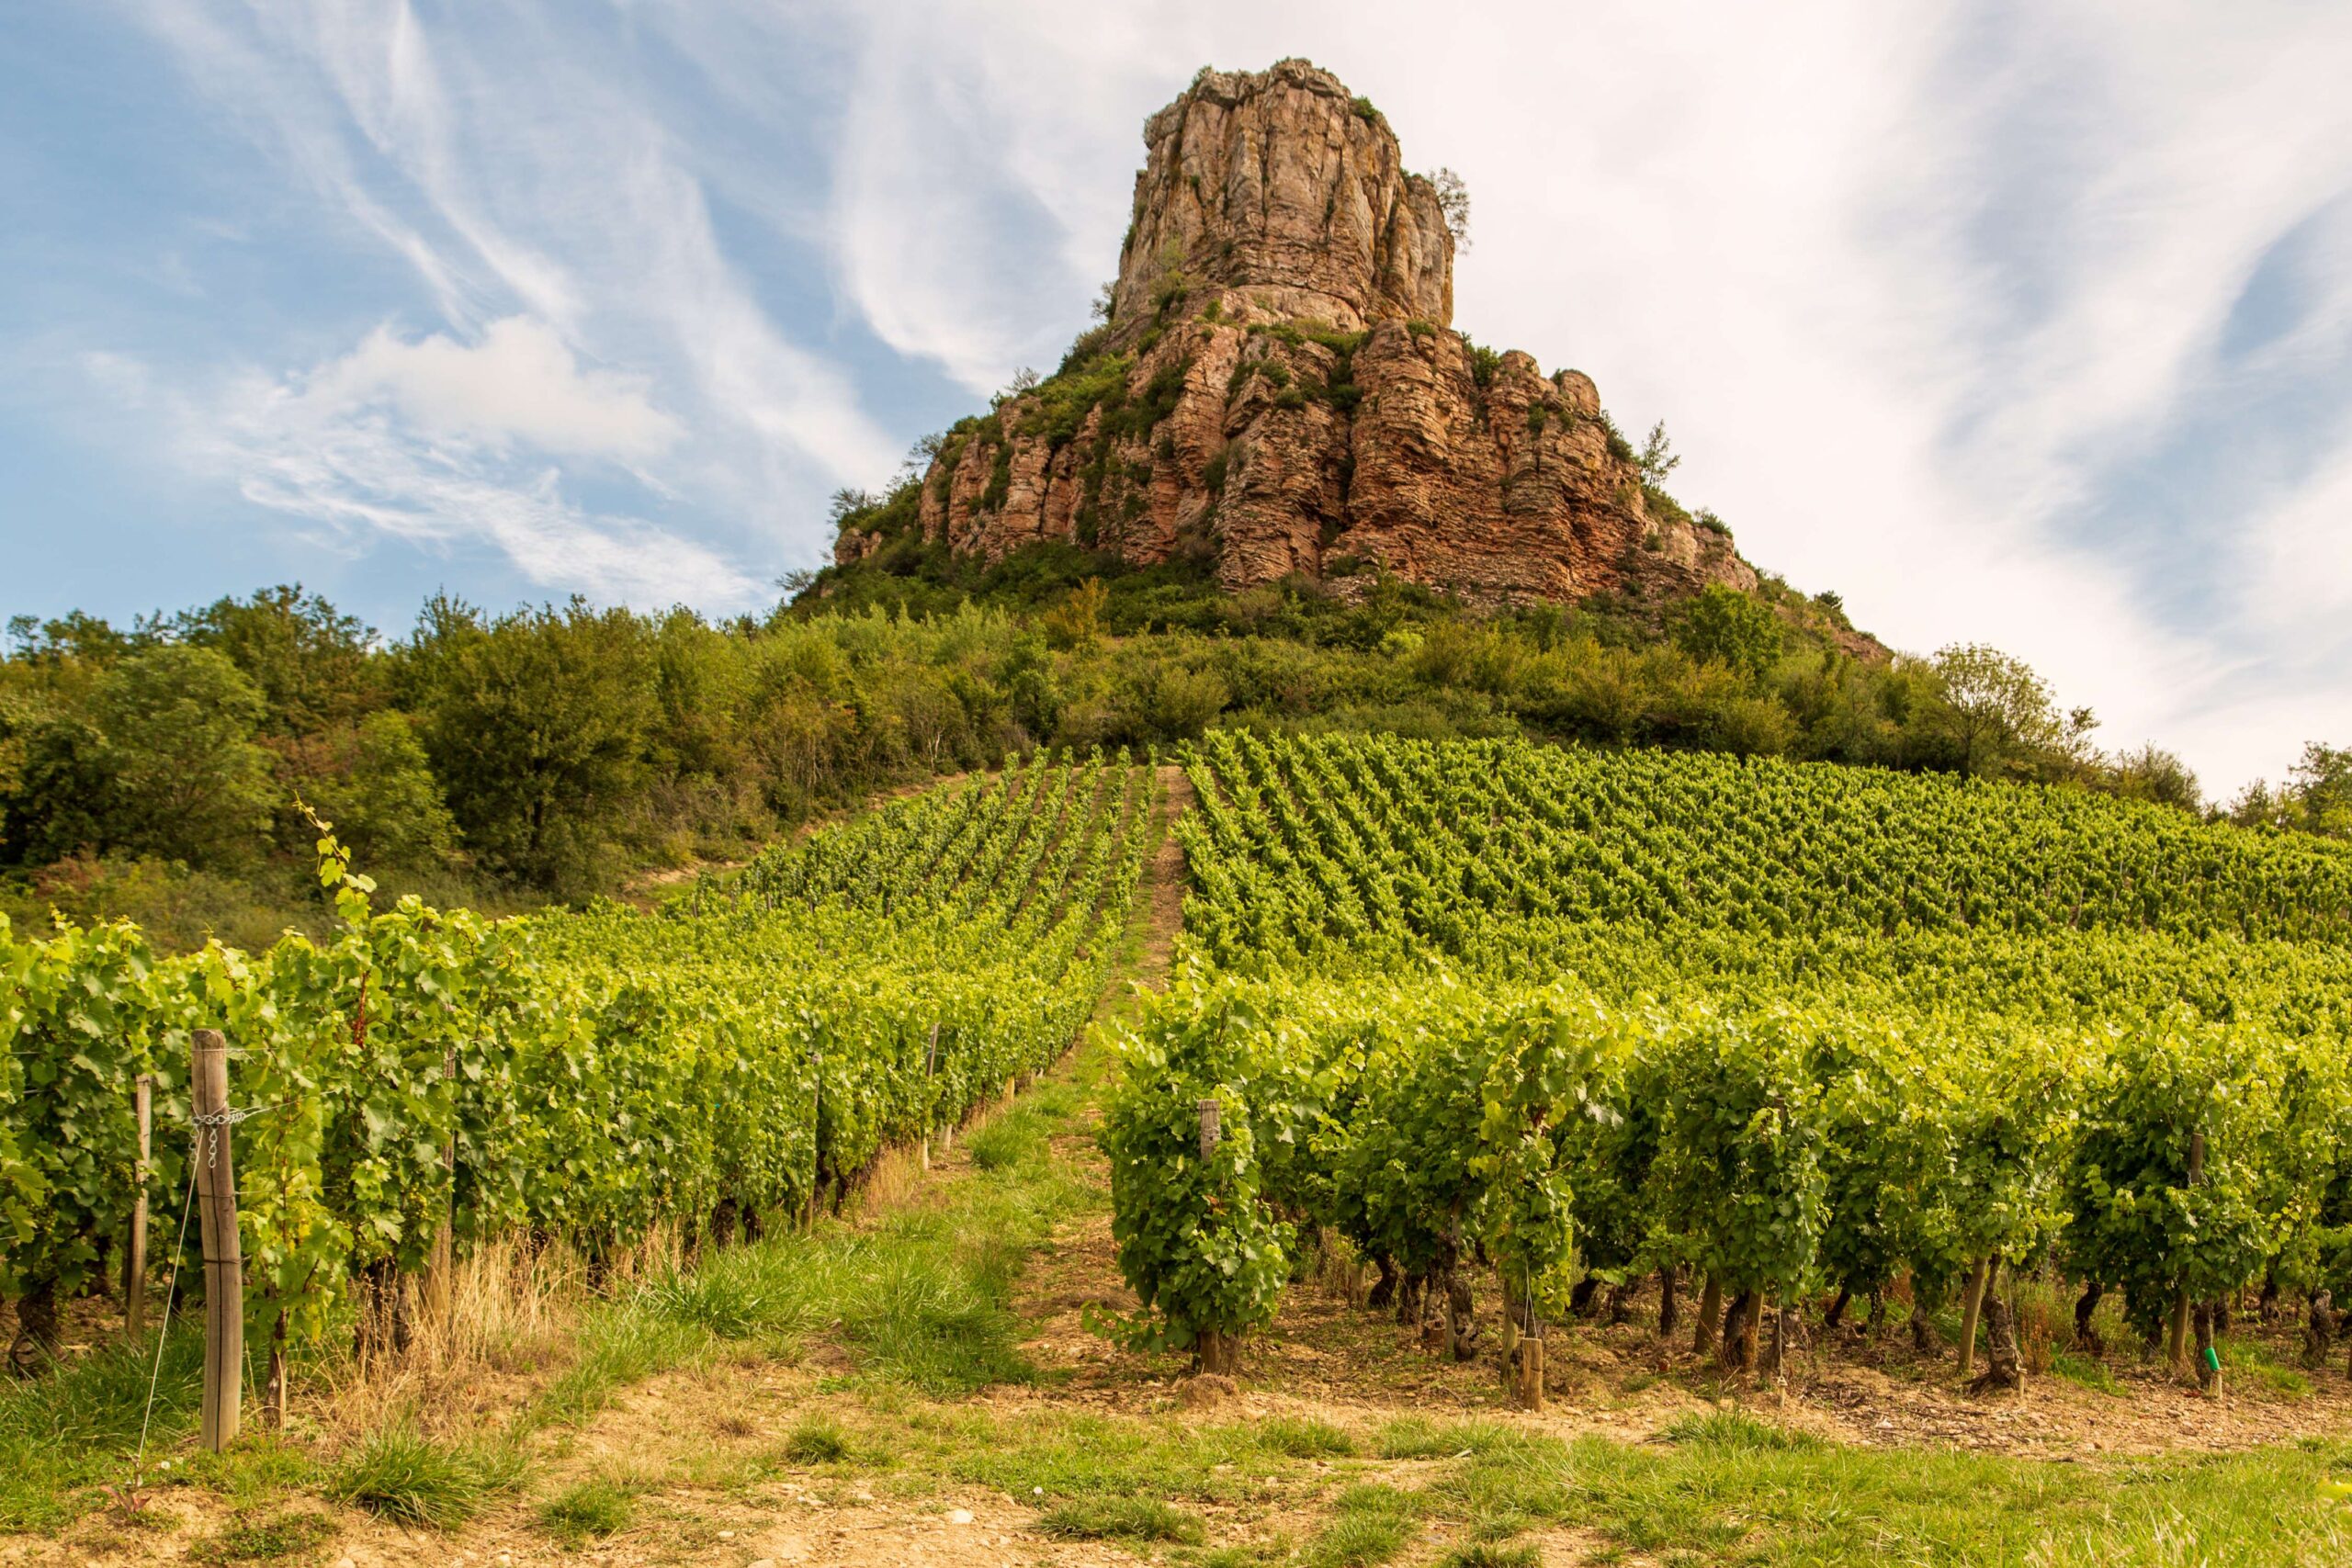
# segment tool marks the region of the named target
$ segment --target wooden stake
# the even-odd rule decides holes
[[[428,1256],[424,1292],[424,1305],[428,1321],[436,1325],[447,1325],[453,1308],[454,1231],[453,1224],[456,1143],[456,1111],[455,1100],[456,1055],[453,1048],[445,1052],[442,1081],[451,1085],[452,1128],[443,1149],[443,1164],[448,1188]]]
[[[148,1258],[148,1190],[152,1156],[152,1075],[141,1074],[134,1080],[134,1110],[138,1145],[133,1206],[125,1259],[125,1325],[127,1337],[135,1339],[142,1336]]]
[[[1220,1140],[1220,1103],[1215,1097],[1202,1097],[1196,1102],[1199,1129],[1199,1149],[1202,1159],[1205,1161],[1211,1157]]]
[[[2168,1362],[2176,1371],[2188,1369],[2188,1339],[2191,1311],[2191,1302],[2188,1284],[2185,1279],[2179,1286],[2175,1302],[2168,1343]],[[2205,1135],[2199,1132],[2191,1134],[2189,1142],[2188,1180],[2193,1190],[2201,1180],[2205,1152]]]
[[[940,1024],[935,1021],[930,1028],[926,1055],[925,1099],[925,1134],[920,1145],[921,1169],[927,1172],[931,1169],[931,1131],[937,1119],[936,1108],[933,1105],[932,1099]]]
[[[206,1334],[200,1437],[203,1447],[217,1452],[235,1438],[238,1430],[243,1359],[242,1251],[238,1227],[225,1039],[218,1030],[195,1030],[190,1096],[196,1122],[194,1156],[205,1282]]]
[[[1986,1260],[1979,1259],[1973,1267],[1966,1284],[1959,1351],[1959,1373],[1964,1379],[1971,1375],[1974,1358],[1976,1333],[1988,1272]]]
[[[1544,1407],[1544,1340],[1529,1335],[1521,1338],[1519,1344],[1518,1384],[1515,1393],[1515,1403],[1520,1408],[1540,1413]]]

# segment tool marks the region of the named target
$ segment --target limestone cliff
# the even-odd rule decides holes
[[[1546,377],[1529,355],[1479,350],[1451,329],[1453,241],[1433,183],[1404,170],[1396,137],[1373,106],[1308,62],[1287,60],[1261,73],[1206,73],[1146,124],[1148,152],[1105,324],[1083,337],[1059,372],[951,430],[922,483],[919,519],[926,536],[993,558],[1037,540],[1066,540],[1148,565],[1184,551],[1213,558],[1221,581],[1238,589],[1300,573],[1346,588],[1382,571],[1488,604],[1578,598],[1606,591],[1649,598],[1756,581],[1720,528],[1702,525],[1651,488],[1586,376],[1568,370]],[[836,545],[837,560],[859,559],[882,541],[853,528]]]

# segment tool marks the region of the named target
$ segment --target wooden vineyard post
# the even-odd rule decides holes
[[[2188,1338],[2191,1310],[2189,1287],[2185,1277],[2179,1285],[2175,1302],[2168,1343],[2168,1364],[2177,1371],[2186,1369],[2188,1361]],[[2205,1153],[2205,1135],[2199,1132],[2191,1134],[2188,1148],[2188,1180],[2193,1190],[2201,1180]]]
[[[135,1340],[143,1334],[148,1242],[148,1189],[152,1157],[153,1075],[140,1074],[134,1081],[134,1111],[138,1151],[135,1177],[136,1187],[125,1258],[125,1327],[127,1337]]]
[[[931,1101],[934,1079],[939,1025],[935,1021],[930,1028],[926,1055],[925,1092],[925,1131],[920,1147],[921,1168],[927,1172],[931,1168],[931,1134],[937,1118],[936,1109]]]
[[[1959,1350],[1959,1373],[1964,1379],[1971,1375],[1973,1365],[1976,1333],[1988,1273],[1987,1261],[1980,1259],[1973,1266],[1965,1290]]]
[[[1200,1371],[1205,1374],[1230,1375],[1237,1359],[1232,1337],[1218,1329],[1204,1328],[1197,1333],[1197,1354]],[[1219,1143],[1221,1134],[1219,1100],[1213,1097],[1201,1097],[1196,1100],[1199,1155],[1204,1163],[1211,1158]]]
[[[444,1053],[443,1081],[451,1086],[451,1129],[442,1152],[442,1162],[448,1187],[429,1253],[424,1293],[425,1313],[429,1323],[445,1327],[451,1318],[454,1292],[454,1179],[456,1154],[456,1054],[453,1048]]]
[[[812,1076],[811,1183],[807,1203],[804,1229],[813,1230],[816,1222],[822,1169],[821,1154],[821,1066],[818,1050],[811,1048],[808,1056]]]
[[[196,1184],[205,1280],[206,1331],[200,1437],[204,1449],[219,1451],[237,1436],[243,1361],[243,1325],[241,1244],[238,1228],[225,1038],[218,1030],[195,1030],[191,1094],[195,1129]]]
[[[1518,1345],[1517,1385],[1514,1392],[1514,1403],[1520,1409],[1541,1413],[1544,1400],[1544,1338],[1531,1333],[1522,1335]]]
[[[1520,1337],[1518,1322],[1520,1307],[1507,1274],[1498,1273],[1502,1309],[1501,1317],[1500,1354],[1503,1390],[1507,1396],[1516,1397],[1516,1349]]]

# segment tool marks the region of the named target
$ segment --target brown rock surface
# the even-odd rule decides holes
[[[1145,127],[1148,152],[1106,324],[1083,341],[1061,373],[953,430],[923,481],[919,513],[924,536],[992,559],[1041,539],[1109,549],[1139,565],[1190,553],[1214,560],[1221,582],[1237,589],[1295,575],[1365,584],[1376,570],[1488,604],[1578,598],[1607,591],[1653,597],[1757,581],[1728,539],[1646,494],[1627,447],[1612,436],[1592,381],[1574,370],[1545,377],[1531,355],[1478,352],[1451,327],[1453,241],[1430,181],[1407,173],[1387,122],[1326,72],[1289,60],[1260,73],[1205,73]],[[847,532],[836,549],[844,563],[872,551],[874,536]]]

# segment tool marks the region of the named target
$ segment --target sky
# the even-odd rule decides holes
[[[1455,323],[1476,339],[1591,373],[1622,427],[1664,420],[1684,458],[1672,488],[1730,522],[1747,558],[1806,591],[1838,590],[1857,622],[1908,652],[1980,640],[2030,660],[2117,750],[2152,739],[2183,755],[2215,797],[2289,769],[2305,740],[2352,743],[2352,6],[1793,0],[1770,6],[1641,0],[1463,6],[1288,0],[81,0],[0,11],[0,614],[134,615],[297,580],[398,636],[436,590],[494,607],[569,596],[729,615],[773,604],[779,576],[825,559],[831,492],[888,484],[914,439],[975,410],[1022,365],[1055,365],[1114,265],[1147,117],[1194,73],[1306,55],[1381,107],[1413,167],[1458,170],[1472,193],[1471,247],[1457,260]]]

